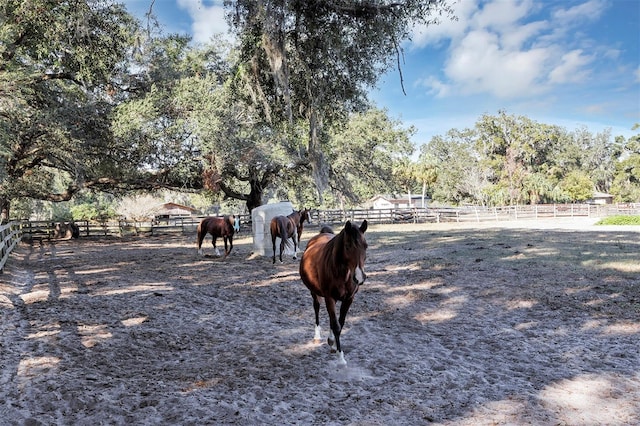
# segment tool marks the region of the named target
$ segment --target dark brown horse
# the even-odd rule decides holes
[[[329,345],[338,352],[340,364],[346,364],[340,342],[340,334],[349,309],[360,286],[365,280],[364,266],[366,255],[367,244],[364,234],[367,228],[366,219],[359,228],[347,221],[345,226],[339,234],[335,235],[326,227],[309,241],[300,263],[300,274],[302,281],[312,294],[315,314],[315,340],[320,340],[319,313],[321,299],[324,299],[330,322],[331,333],[328,339]],[[336,301],[341,301],[339,318],[336,314]]]
[[[273,218],[270,223],[270,229],[273,251],[273,264],[276,260],[276,238],[281,238],[279,256],[280,261],[282,264],[282,255],[288,239],[291,238],[294,245],[294,253],[293,258],[297,260],[297,248],[299,244],[301,235],[303,231],[303,224],[305,220],[309,223],[310,222],[309,209],[302,209],[304,210],[295,211],[287,216],[277,216]]]
[[[233,247],[234,223],[235,218],[234,214],[229,216],[221,217],[205,217],[200,223],[197,228],[198,254],[204,254],[201,246],[204,239],[207,234],[212,234],[212,243],[216,253],[216,256],[220,256],[220,253],[216,246],[216,241],[218,237],[222,237],[224,241],[225,251],[224,257],[228,256]]]

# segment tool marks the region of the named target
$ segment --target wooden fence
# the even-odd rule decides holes
[[[11,222],[4,225],[0,225],[0,271],[1,273],[8,259],[9,255],[21,238],[20,223],[16,222]]]
[[[457,207],[382,209],[353,209],[315,210],[311,212],[312,224],[305,226],[312,229],[324,224],[340,224],[348,220],[359,222],[365,220],[374,223],[476,222],[523,220],[531,220],[566,217],[604,217],[614,215],[640,215],[640,203],[600,205],[586,204],[561,204],[494,207]],[[113,237],[176,234],[195,235],[196,229],[202,217],[186,217],[147,222],[123,221],[96,222],[92,221],[75,221],[80,237]],[[0,227],[0,273],[6,263],[10,253],[20,240],[29,242],[69,238],[69,230],[65,223],[48,221],[14,221]],[[240,235],[251,235],[251,217],[247,214],[240,214]]]
[[[338,210],[325,210],[313,212],[312,219],[321,223],[337,223],[349,220],[360,222],[365,219],[372,223],[396,223],[409,222],[413,223],[436,222],[473,222],[502,221],[567,217],[604,217],[614,215],[640,215],[640,203],[634,204],[603,205],[583,204],[565,204],[531,205],[496,207],[482,207],[478,206],[460,207],[385,209],[360,209]]]

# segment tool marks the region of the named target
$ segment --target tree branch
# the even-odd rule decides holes
[[[81,86],[84,84],[78,80],[70,73],[66,72],[62,73],[47,73],[43,75],[40,79],[44,81],[45,80],[56,80],[54,79],[67,80],[71,81]]]

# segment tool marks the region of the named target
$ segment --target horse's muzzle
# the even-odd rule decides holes
[[[355,284],[360,285],[362,285],[366,279],[366,275],[364,271],[359,267],[357,267],[352,275],[352,278]]]

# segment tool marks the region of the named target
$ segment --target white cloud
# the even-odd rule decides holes
[[[471,31],[452,51],[445,67],[445,74],[458,87],[459,91],[465,94],[488,93],[499,98],[514,98],[525,95],[540,93],[543,88],[540,81],[540,77],[549,58],[553,54],[547,49],[531,49],[527,50],[505,49],[500,45],[500,35],[484,30]]]
[[[193,40],[198,43],[205,43],[210,41],[212,36],[216,34],[226,34],[228,30],[228,25],[225,19],[223,3],[221,0],[217,0],[211,1],[209,5],[205,4],[202,0],[177,0],[177,5],[182,9],[186,10],[193,21],[192,26],[192,30]]]
[[[553,84],[572,83],[583,81],[588,76],[588,72],[585,66],[591,62],[592,62],[593,58],[582,54],[582,50],[578,49],[569,52],[563,55],[560,62],[557,64],[549,74],[549,82]]]
[[[480,11],[473,16],[472,25],[475,28],[491,28],[501,32],[506,28],[511,28],[518,22],[528,15],[532,8],[532,2],[529,0],[521,1],[514,0],[510,1],[495,1],[487,3]]]
[[[428,76],[427,78],[418,80],[415,85],[415,86],[427,88],[429,94],[433,95],[438,98],[446,97],[450,92],[451,89],[450,86],[433,76]]]
[[[502,32],[501,39],[503,46],[507,49],[521,49],[529,41],[533,39],[536,35],[541,33],[546,29],[548,29],[549,25],[547,21],[536,21],[538,22],[533,22],[520,26],[514,26],[510,31]]]
[[[635,78],[637,82],[640,82],[640,65],[635,71]]]
[[[590,0],[590,1],[574,6],[568,9],[561,9],[557,10],[553,13],[553,17],[559,24],[564,25],[575,23],[580,23],[585,20],[595,20],[599,18],[605,10],[607,6],[605,2],[601,0]]]
[[[548,92],[556,85],[581,83],[591,75],[588,66],[595,60],[595,55],[589,56],[575,46],[582,36],[575,32],[570,32],[569,27],[587,19],[597,19],[607,6],[603,1],[593,0],[565,9],[557,9],[547,13],[547,18],[539,18],[542,6],[532,0],[496,0],[481,2],[464,0],[456,5],[457,22],[430,28],[416,40],[416,46],[426,46],[450,40],[443,77],[423,77],[419,84],[428,88],[430,93],[442,97],[449,95],[486,93],[501,99],[524,98]]]

